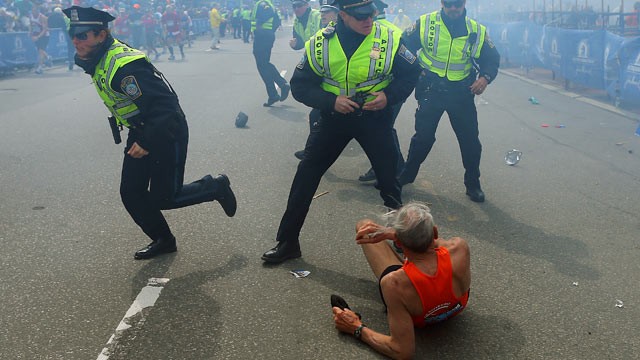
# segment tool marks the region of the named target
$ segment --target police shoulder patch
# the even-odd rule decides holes
[[[486,34],[485,36],[485,40],[486,44],[490,47],[488,48],[495,48],[495,46],[491,39],[490,38],[488,34]]]
[[[121,83],[121,88],[124,93],[130,98],[134,100],[138,98],[142,95],[142,92],[139,85],[138,85],[137,81],[133,75],[129,75],[124,78]]]
[[[405,59],[408,63],[412,64],[416,61],[416,57],[409,49],[404,46],[406,45],[401,45],[397,52],[398,55]]]
[[[302,70],[304,66],[307,61],[307,57],[306,52],[305,52],[302,57],[300,61],[296,66],[296,68]]]

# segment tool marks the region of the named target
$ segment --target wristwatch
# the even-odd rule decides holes
[[[355,338],[360,339],[362,335],[362,329],[367,326],[363,324],[359,325],[354,331],[354,334]]]
[[[484,77],[487,81],[487,83],[490,83],[492,79],[490,75],[486,74],[483,74],[482,77]]]

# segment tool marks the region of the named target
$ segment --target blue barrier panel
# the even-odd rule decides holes
[[[67,35],[60,29],[51,29],[49,43],[47,47],[47,53],[55,60],[63,59],[67,59],[68,50]]]
[[[620,78],[621,89],[621,99],[626,102],[630,102],[636,104],[640,103],[640,38],[634,38],[634,39],[626,41],[622,44],[618,52],[622,71]]]
[[[197,35],[200,35],[206,33],[210,31],[210,26],[209,19],[202,18],[192,19],[193,28],[193,32]]]
[[[605,30],[573,30],[563,29],[564,36],[567,42],[561,51],[565,54],[566,63],[563,73],[563,77],[573,82],[597,89],[605,89],[604,76],[604,42]]]
[[[37,63],[37,51],[28,33],[24,32],[19,32],[15,33],[0,33],[0,60],[9,67],[20,66],[32,66]]]

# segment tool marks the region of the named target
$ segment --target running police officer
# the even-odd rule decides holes
[[[321,117],[314,125],[307,141],[304,157],[299,164],[290,191],[287,207],[280,224],[276,238],[277,246],[263,254],[262,259],[270,263],[279,263],[289,259],[300,257],[299,236],[313,196],[324,173],[335,161],[349,142],[355,138],[365,151],[379,177],[380,194],[386,207],[395,209],[401,206],[401,189],[395,176],[396,168],[396,157],[392,133],[391,106],[405,100],[412,93],[420,71],[416,58],[403,44],[401,34],[372,21],[376,11],[373,0],[341,0],[339,18],[335,27],[329,26],[318,32],[307,42],[305,55],[294,71],[291,81],[293,96],[299,101],[310,107],[321,110]]]
[[[251,15],[251,29],[254,33],[253,52],[256,62],[258,71],[266,87],[268,99],[262,106],[269,107],[278,101],[283,101],[289,96],[290,86],[279,73],[276,67],[270,62],[271,52],[275,39],[275,32],[280,24],[279,18],[273,5],[271,0],[257,0]],[[281,95],[278,94],[274,84],[277,84],[281,89]]]
[[[310,39],[321,27],[321,15],[319,11],[311,8],[307,0],[292,0],[292,5],[295,16],[293,27],[293,37],[290,39],[289,44],[292,49],[297,50],[302,49],[304,46],[306,41]]]
[[[107,24],[115,18],[107,13],[91,8],[73,7],[63,10],[70,20],[69,32],[76,50],[75,63],[91,75],[99,95],[112,114],[110,120],[116,143],[120,141],[119,127],[126,126],[129,130],[122,170],[120,192],[124,206],[136,223],[152,241],[148,246],[135,253],[134,259],[147,259],[177,250],[176,241],[161,211],[188,206],[207,201],[218,200],[228,217],[234,216],[236,209],[236,200],[226,175],[212,176],[208,175],[190,184],[183,185],[188,139],[188,126],[176,94],[162,75],[149,61],[143,52],[129,47],[111,36]]]
[[[477,115],[474,96],[482,94],[490,82],[497,76],[500,58],[499,54],[489,37],[485,27],[466,16],[465,0],[441,0],[442,10],[420,16],[413,28],[406,34],[407,46],[418,54],[419,61],[423,69],[415,95],[419,105],[415,115],[415,126],[416,132],[411,141],[406,163],[399,179],[401,185],[412,183],[417,176],[420,165],[426,158],[435,142],[435,133],[442,114],[446,111],[458,140],[465,172],[464,179],[467,194],[473,202],[484,202],[485,196],[480,185],[480,171],[481,145],[479,138]]]

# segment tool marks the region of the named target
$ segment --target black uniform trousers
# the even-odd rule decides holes
[[[182,121],[175,135],[175,139],[150,151],[148,155],[138,159],[132,157],[126,154],[136,140],[138,136],[135,130],[130,130],[125,151],[121,177],[120,192],[122,201],[126,209],[137,225],[139,225],[145,234],[153,240],[171,236],[171,232],[161,210],[180,208],[208,201],[213,201],[217,188],[216,184],[211,176],[207,175],[201,179],[190,184],[183,185],[188,142],[188,128],[186,122]]]
[[[442,86],[432,86],[423,91],[416,90],[418,101],[418,107],[415,114],[415,133],[411,140],[409,151],[405,165],[400,177],[400,183],[410,183],[414,181],[418,173],[420,166],[425,160],[436,140],[435,134],[442,115],[446,111],[449,117],[451,125],[456,135],[461,153],[463,165],[465,169],[464,182],[467,187],[479,187],[480,172],[479,168],[482,148],[479,139],[477,115],[474,96],[466,85],[460,84],[449,88]]]
[[[356,139],[365,152],[371,163],[376,174],[382,174],[378,179],[380,193],[385,205],[389,208],[397,209],[402,205],[401,196],[401,189],[395,176],[397,161],[392,132],[392,126],[390,108],[375,112],[366,112],[361,116],[351,115],[347,116],[337,115],[328,117],[323,114],[319,120],[314,123],[306,144],[304,157],[299,163],[290,192],[287,207],[280,224],[276,240],[280,242],[298,243],[299,235],[309,209],[313,197],[324,174],[337,159],[347,145],[352,139]]]
[[[249,43],[249,38],[251,31],[251,21],[249,20],[244,20],[243,18],[242,23],[242,35],[244,43]]]
[[[269,99],[278,98],[280,97],[276,89],[274,84],[278,84],[278,86],[282,87],[286,84],[286,80],[280,75],[276,67],[270,62],[271,52],[275,39],[275,34],[272,30],[256,29],[254,32],[253,53],[256,63],[258,71],[265,85]]]

